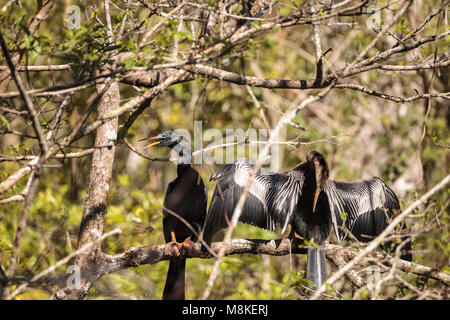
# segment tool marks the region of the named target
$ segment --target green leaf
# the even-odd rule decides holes
[[[0,120],[5,129],[9,132],[11,131],[10,124],[8,120],[7,120],[5,116],[1,115],[0,116]]]
[[[345,212],[340,212],[340,216],[343,221],[342,226],[345,224],[348,214]]]

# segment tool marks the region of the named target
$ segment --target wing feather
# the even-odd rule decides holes
[[[249,193],[245,202],[239,221],[272,231],[276,229],[276,224],[280,224],[283,233],[292,218],[292,214],[296,207],[301,190],[301,181],[288,172],[280,174],[276,174],[264,169],[259,169],[249,189]],[[204,236],[205,241],[208,242],[214,233],[228,225],[227,220],[231,220],[233,212],[247,184],[254,166],[248,159],[240,159],[230,164],[226,165],[213,174],[210,180],[217,180],[217,185],[210,206],[205,227]]]
[[[327,181],[324,190],[327,195],[335,229],[338,239],[346,238],[346,234],[341,231],[338,233],[338,226],[343,224],[343,220],[340,213],[344,212],[347,214],[346,223],[347,228],[361,241],[368,241],[368,236],[377,236],[387,226],[388,220],[394,213],[394,211],[400,208],[398,199],[395,194],[382,180],[377,177],[372,177],[374,178],[354,183],[347,183],[330,180]]]

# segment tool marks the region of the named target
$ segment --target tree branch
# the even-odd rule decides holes
[[[291,240],[287,238],[282,239],[271,240],[251,239],[232,239],[227,245],[223,242],[215,242],[211,244],[211,250],[217,255],[222,249],[224,252],[224,256],[240,254],[253,254],[258,255],[285,256],[291,254],[307,254],[307,249],[304,245],[303,241],[299,239],[294,240],[291,248]],[[108,274],[132,267],[148,264],[152,265],[164,261],[174,258],[165,253],[165,244],[139,247],[133,247],[120,254],[112,255],[103,254],[103,263],[100,269],[100,274]],[[403,271],[425,276],[439,281],[446,285],[450,285],[450,275],[428,267],[412,262],[400,260],[398,264],[398,268]],[[326,242],[323,247],[327,257],[331,261],[340,269],[343,263],[352,259],[359,253],[339,245],[331,244]],[[379,252],[374,252],[367,255],[368,261],[374,263],[381,260],[386,267],[391,267],[394,258],[383,253]],[[183,256],[183,258],[192,258],[207,259],[214,258],[212,254],[201,250],[201,245],[197,242],[195,248],[190,255]],[[365,283],[356,273],[354,270],[350,269],[345,275],[359,287],[363,287]]]
[[[0,32],[0,43],[3,53],[8,65],[12,77],[19,91],[21,96],[24,101],[30,115],[33,125],[34,129],[39,140],[41,154],[45,154],[47,152],[48,148],[47,142],[44,138],[41,128],[36,110],[35,110],[33,102],[27,93],[20,77],[10,56],[7,46],[5,42],[2,34]]]
[[[71,65],[69,64],[63,64],[59,65],[47,65],[27,66],[17,66],[16,69],[19,72],[23,72],[30,71],[34,72],[55,71],[60,71],[71,70]],[[9,68],[5,66],[0,66],[0,71],[9,70]]]

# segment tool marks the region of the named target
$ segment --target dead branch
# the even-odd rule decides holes
[[[19,72],[33,71],[34,72],[55,71],[60,71],[71,70],[71,65],[69,64],[62,64],[60,65],[46,65],[26,66],[17,66],[16,69]],[[9,70],[6,66],[0,66],[0,71]]]
[[[225,256],[240,254],[271,255],[272,256],[285,256],[291,254],[307,254],[307,249],[299,239],[294,240],[291,248],[291,240],[285,239],[268,240],[252,239],[233,239],[227,245],[223,242],[213,242],[210,249],[217,255],[222,249]],[[96,272],[97,281],[101,276],[122,270],[148,264],[153,265],[163,261],[173,259],[173,257],[165,253],[165,244],[139,247],[133,247],[119,254],[114,255],[102,254],[98,261],[98,268]],[[400,260],[398,264],[398,269],[408,273],[412,273],[424,276],[440,281],[447,286],[450,285],[450,275],[416,263]],[[344,247],[326,242],[323,247],[328,260],[339,267],[357,255],[357,252]],[[376,261],[382,261],[388,269],[389,269],[394,258],[383,253],[379,252],[372,252],[367,257],[369,263],[376,263]],[[181,258],[187,258],[208,259],[213,258],[213,254],[201,249],[201,245],[197,243],[192,253],[188,255],[185,255]],[[345,275],[358,287],[362,287],[366,285],[364,281],[353,268]],[[62,294],[55,298],[62,299],[68,298]]]

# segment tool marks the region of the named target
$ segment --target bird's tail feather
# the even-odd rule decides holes
[[[163,294],[163,300],[185,300],[185,273],[186,259],[175,259],[170,261],[169,266],[167,274],[166,281]]]
[[[325,255],[324,251],[319,249],[313,248],[308,248],[307,265],[307,280],[311,281],[317,289],[326,281],[327,277],[327,272],[325,259]]]

